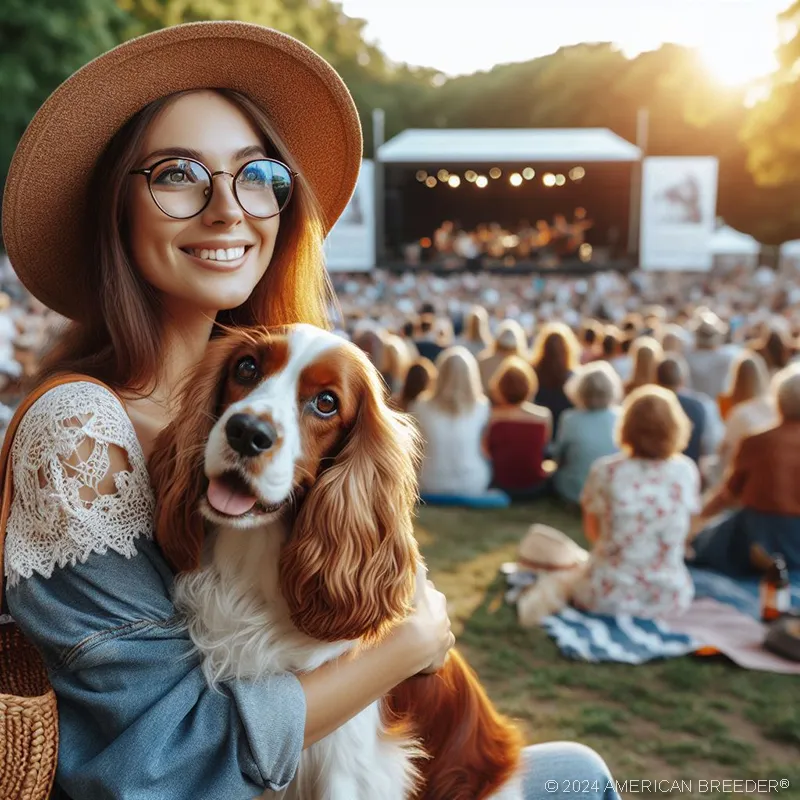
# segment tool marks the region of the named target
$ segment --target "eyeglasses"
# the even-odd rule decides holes
[[[173,219],[188,219],[201,213],[210,203],[213,193],[213,178],[219,175],[231,175],[233,192],[238,203],[246,214],[261,219],[267,219],[278,215],[286,208],[293,193],[295,173],[285,163],[272,159],[260,159],[247,162],[235,174],[225,171],[210,172],[204,164],[192,158],[165,158],[148,168],[133,170],[128,174],[146,176],[151,197],[162,212]]]

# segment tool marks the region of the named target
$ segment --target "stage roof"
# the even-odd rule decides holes
[[[465,163],[545,163],[564,162],[574,164],[598,162],[633,162],[641,159],[641,149],[605,128],[559,129],[407,129],[378,148],[378,160],[388,164],[421,165]]]

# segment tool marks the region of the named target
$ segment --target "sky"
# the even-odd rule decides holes
[[[790,0],[341,0],[346,14],[368,20],[367,38],[378,43],[391,60],[433,67],[450,76],[489,69],[496,64],[527,60],[555,51],[559,46],[589,41],[613,41],[630,57],[668,41],[698,47],[710,71],[722,81],[734,85],[765,75],[774,67],[774,50],[778,42],[777,13],[788,5]]]

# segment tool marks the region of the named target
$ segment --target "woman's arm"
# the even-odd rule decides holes
[[[583,528],[584,534],[590,544],[594,544],[598,540],[600,533],[598,516],[584,509],[583,512]]]

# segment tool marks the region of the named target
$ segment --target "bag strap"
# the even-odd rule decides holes
[[[7,520],[10,512],[13,490],[11,452],[14,436],[22,419],[32,405],[51,389],[61,385],[76,382],[88,382],[104,388],[113,394],[122,402],[118,395],[103,382],[92,377],[76,373],[68,373],[55,376],[43,382],[24,398],[16,410],[8,426],[0,455],[0,487],[2,487],[2,499],[0,507],[0,597],[4,606],[4,548]]]

